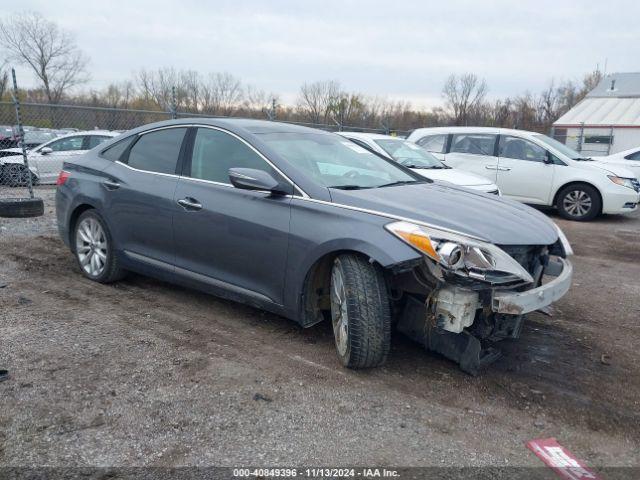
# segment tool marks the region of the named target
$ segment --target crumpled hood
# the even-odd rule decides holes
[[[435,183],[429,183],[358,190],[348,190],[330,189],[333,202],[386,213],[427,223],[433,226],[454,230],[462,233],[481,238],[498,245],[549,245],[557,242],[558,236],[555,224],[542,213],[528,206],[496,196],[475,192],[462,188]]]
[[[449,182],[455,185],[464,186],[492,185],[494,183],[490,180],[483,177],[460,170],[451,168],[441,169],[426,169],[412,168],[413,171],[422,176],[431,179]]]

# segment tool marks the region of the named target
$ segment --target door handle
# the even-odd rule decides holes
[[[176,202],[186,210],[190,210],[194,211],[201,210],[202,206],[197,200],[190,197],[188,197],[179,200]]]
[[[490,170],[498,170],[498,167],[497,166],[489,165],[485,165],[485,169]]]
[[[119,188],[120,186],[121,185],[117,182],[109,180],[105,180],[103,183],[103,186],[108,190],[115,190]]]
[[[509,171],[512,169],[508,167],[498,167],[497,169],[501,171]]]

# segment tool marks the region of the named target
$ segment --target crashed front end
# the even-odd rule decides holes
[[[526,314],[538,310],[543,310],[566,293],[570,289],[572,278],[572,265],[567,259],[573,252],[563,232],[557,226],[558,240],[550,245],[496,245],[481,239],[441,229],[401,221],[386,225],[387,230],[423,254],[423,260],[417,267],[394,276],[390,284],[397,301],[398,315],[397,329],[422,344],[428,349],[437,352],[458,363],[463,371],[474,375],[501,355],[495,346],[495,342],[508,338],[518,338]]]

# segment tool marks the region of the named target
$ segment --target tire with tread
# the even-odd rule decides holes
[[[351,368],[369,368],[384,364],[390,349],[391,327],[391,319],[390,304],[386,282],[381,268],[371,263],[362,256],[354,254],[342,254],[335,259],[333,269],[340,269],[343,278],[348,322],[347,349],[343,356],[337,348],[337,354],[344,366]]]
[[[585,183],[578,183],[565,186],[558,193],[556,201],[556,207],[559,213],[564,219],[576,221],[589,221],[594,219],[601,213],[602,205],[602,201],[598,190],[594,187]],[[581,192],[588,197],[590,201],[590,209],[585,214],[579,215],[573,214],[566,209],[565,200],[570,195]]]
[[[2,198],[0,201],[0,217],[11,218],[27,218],[41,216],[44,214],[44,201],[40,198]]]
[[[106,284],[120,280],[126,276],[126,271],[120,267],[118,259],[114,252],[112,237],[106,223],[100,214],[94,209],[89,209],[84,212],[78,217],[73,229],[73,234],[71,238],[74,255],[82,274],[89,279],[97,282]],[[92,276],[84,270],[81,264],[76,247],[76,237],[77,231],[83,220],[90,216],[99,222],[105,234],[107,242],[107,255],[106,266],[100,275],[96,276]]]

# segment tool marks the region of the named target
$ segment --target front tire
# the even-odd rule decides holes
[[[331,274],[331,315],[337,354],[342,364],[350,368],[367,368],[381,365],[385,362],[390,348],[390,304],[385,280],[381,268],[372,264],[362,257],[354,254],[342,254],[335,259]]]
[[[599,193],[594,187],[586,184],[575,184],[564,187],[558,194],[556,202],[556,206],[560,215],[565,219],[577,221],[588,221],[592,220],[599,215],[602,205]]]
[[[110,283],[121,279],[125,274],[124,270],[120,268],[119,263],[114,251],[112,238],[106,224],[100,215],[94,210],[88,210],[81,214],[75,225],[73,239],[73,248],[78,264],[83,275],[91,280],[101,283]]]

